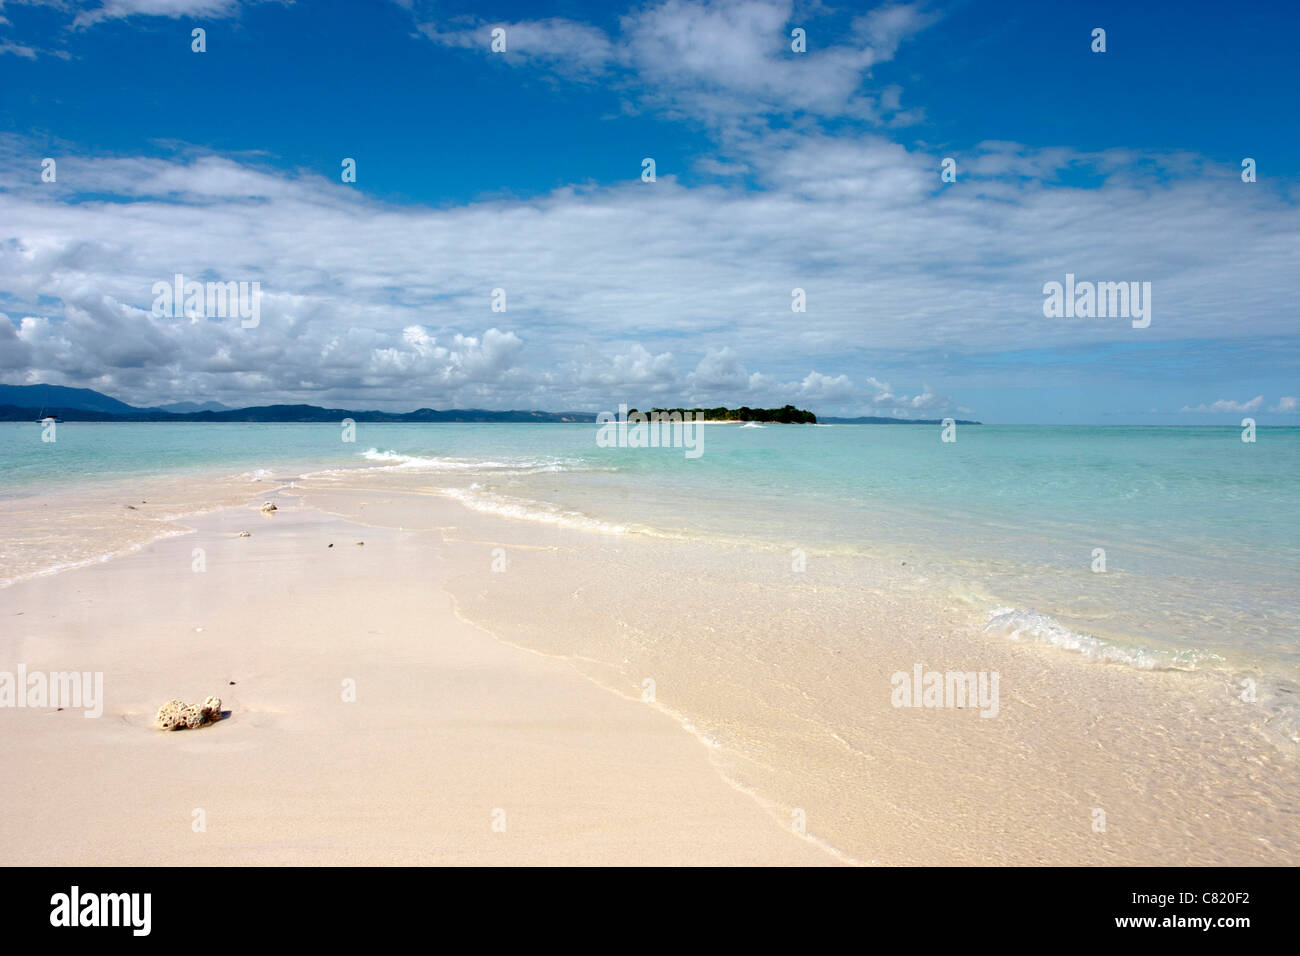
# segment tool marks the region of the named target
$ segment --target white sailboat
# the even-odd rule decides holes
[[[46,402],[43,402],[41,409],[36,420],[37,424],[44,424],[51,420],[58,424],[63,423],[62,419],[55,416],[46,416],[45,414]],[[47,401],[48,399],[48,388],[47,390]]]

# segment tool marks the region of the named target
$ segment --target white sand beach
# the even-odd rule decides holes
[[[356,525],[284,502],[274,518],[263,519],[254,503],[197,519],[194,533],[156,542],[135,554],[0,589],[4,634],[0,668],[20,659],[29,671],[102,670],[106,704],[98,720],[74,710],[0,708],[0,860],[8,864],[64,865],[421,864],[826,864],[835,859],[798,835],[713,771],[706,748],[657,709],[602,691],[564,662],[508,646],[457,617],[442,584],[448,572],[435,533],[393,531]],[[151,726],[157,705],[172,697],[198,700],[221,695],[228,718],[203,729],[165,733]],[[193,548],[205,550],[206,572],[193,572]],[[343,702],[343,681],[355,681],[355,703]]]

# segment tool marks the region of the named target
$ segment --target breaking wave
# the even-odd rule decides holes
[[[452,472],[479,472],[520,475],[581,470],[589,470],[589,466],[582,460],[548,457],[512,459],[502,461],[443,457],[430,457],[406,454],[391,450],[381,451],[376,448],[370,448],[361,454],[362,458],[383,468],[415,472],[443,473]]]

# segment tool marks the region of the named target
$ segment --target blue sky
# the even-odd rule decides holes
[[[1295,6],[1271,4],[991,3],[844,4],[667,0],[643,4],[239,3],[232,0],[124,0],[32,5],[6,0],[0,7],[0,308],[0,380],[90,386],[131,401],[302,401],[356,407],[480,406],[602,410],[621,403],[798,404],[825,414],[954,415],[1007,422],[1298,423],[1295,277],[1300,269]],[[152,286],[179,271],[198,279],[260,282],[263,298],[256,329],[218,315],[180,320],[151,314]],[[1124,318],[1045,318],[1042,287],[1069,272],[1082,280],[1151,282],[1152,324],[1136,329]],[[340,182],[341,158],[357,159],[357,182]],[[506,29],[506,53],[489,50],[491,28]],[[42,158],[57,159],[57,181],[40,182]],[[1242,158],[1256,159],[1258,182],[1241,182]],[[940,181],[942,158],[957,160],[957,182]],[[794,27],[807,30],[807,53],[789,49]],[[807,312],[791,313],[791,289],[805,289]],[[191,52],[192,28],[206,29],[206,53]],[[642,158],[655,158],[657,182],[641,182]],[[1090,51],[1092,28],[1106,29],[1106,52]],[[492,289],[506,289],[506,311],[490,309]]]

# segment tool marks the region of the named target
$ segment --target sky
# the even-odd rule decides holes
[[[507,408],[596,411],[656,405],[799,406],[826,415],[972,418],[991,423],[1300,424],[1300,133],[1299,4],[1004,2],[844,4],[782,0],[508,3],[123,0],[30,3],[0,0],[0,383],[86,386],[138,405],[217,400],[231,406],[297,401],[350,409]],[[206,310],[160,314],[155,287],[179,274],[197,282],[259,283],[257,323]],[[1047,315],[1049,283],[1138,283],[1148,317]]]

